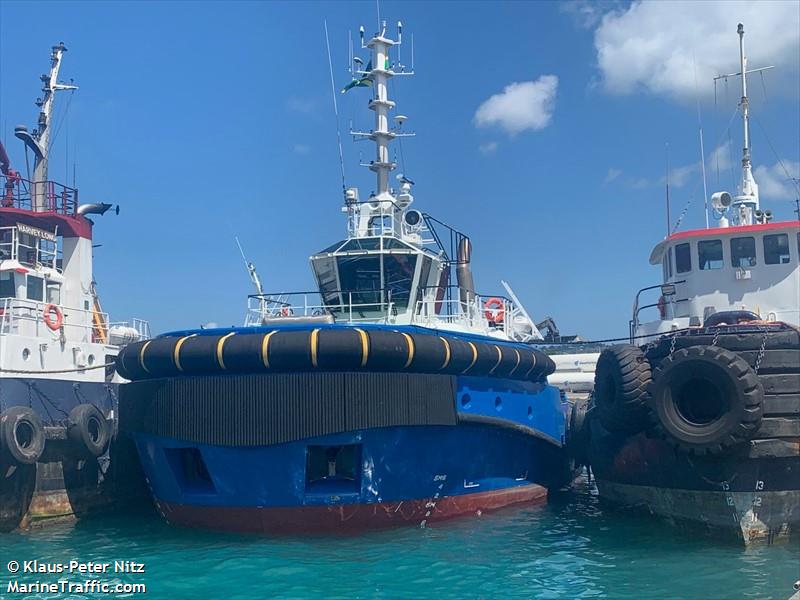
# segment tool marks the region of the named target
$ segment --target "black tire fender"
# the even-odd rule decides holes
[[[764,391],[757,375],[742,357],[733,352],[717,346],[692,346],[677,351],[663,361],[654,374],[650,392],[651,419],[656,430],[663,438],[682,451],[697,455],[716,454],[751,439],[759,427],[762,419]]]
[[[594,403],[599,421],[609,432],[624,433],[637,433],[647,425],[647,404],[649,389],[652,379],[651,366],[641,349],[632,345],[618,345],[603,350],[598,359],[595,374]]]
[[[80,404],[71,410],[69,416],[68,439],[80,450],[93,457],[98,457],[105,453],[111,438],[111,428],[108,421],[99,409],[90,404]]]
[[[35,464],[41,456],[45,447],[45,439],[44,430],[39,416],[30,408],[22,406],[14,406],[0,414],[0,453],[13,462],[18,464],[29,465]]]
[[[584,399],[579,399],[574,402],[570,408],[568,423],[568,427],[566,433],[566,448],[569,456],[573,458],[576,465],[580,466],[589,464],[589,457],[591,438],[591,431],[587,416],[588,406],[588,400]]]

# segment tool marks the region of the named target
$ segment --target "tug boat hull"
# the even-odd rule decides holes
[[[122,387],[120,401],[133,416],[126,421],[156,503],[165,518],[172,523],[251,533],[342,532],[428,522],[516,505],[543,503],[548,488],[566,486],[570,477],[569,462],[563,449],[566,404],[558,390],[542,381],[554,367],[545,355],[522,346],[473,337],[441,336],[416,328],[402,331],[366,326],[363,348],[335,355],[345,370],[333,370],[330,340],[360,338],[353,328],[236,330],[224,335],[214,331],[190,337],[183,332],[125,348],[118,363],[134,381]],[[455,375],[452,361],[461,361],[461,351],[469,352],[455,372],[474,369],[477,375]],[[489,376],[501,368],[519,378]]]
[[[214,487],[198,493],[188,488],[182,471],[169,463],[170,453],[187,449],[186,443],[137,435],[137,443],[159,511],[168,522],[178,525],[256,534],[294,534],[355,532],[406,525],[418,526],[460,516],[475,515],[515,505],[534,505],[546,502],[547,488],[532,481],[555,483],[562,475],[547,467],[556,457],[549,444],[518,432],[500,431],[483,424],[448,427],[409,427],[366,430],[269,447],[246,449],[191,446],[202,456]],[[307,476],[309,447],[357,446],[362,468],[353,480],[309,482]]]
[[[45,451],[35,464],[18,464],[6,459],[0,459],[0,532],[56,520],[71,520],[119,506],[121,501],[146,501],[146,492],[141,478],[131,476],[140,472],[133,442],[116,436],[118,408],[117,396],[118,384],[36,379],[5,378],[0,381],[0,390],[4,398],[30,398],[22,404],[3,402],[0,412],[18,405],[30,408],[37,414],[47,432]],[[108,451],[99,457],[86,456],[64,438],[63,432],[67,426],[69,413],[79,404],[89,404],[99,409],[109,420],[113,435]]]

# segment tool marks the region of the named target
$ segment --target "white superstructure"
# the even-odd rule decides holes
[[[763,320],[784,322],[800,326],[800,221],[773,222],[771,211],[761,209],[758,186],[752,174],[747,85],[747,61],[744,51],[744,27],[739,23],[740,72],[732,75],[741,76],[741,106],[743,134],[742,176],[736,197],[725,191],[712,194],[712,209],[717,220],[717,227],[675,233],[656,245],[650,256],[650,263],[662,266],[663,284],[643,288],[636,296],[631,323],[631,336],[645,336],[701,325],[716,312],[746,311]],[[645,309],[658,310],[658,319],[644,320],[642,313]],[[658,302],[648,304],[642,295],[648,292],[660,295]]]
[[[29,378],[102,383],[114,379],[114,369],[86,368],[112,363],[121,345],[149,335],[147,323],[141,320],[113,324],[102,310],[96,293],[92,267],[92,221],[85,215],[105,213],[111,204],[79,204],[77,190],[48,180],[48,158],[53,136],[51,121],[57,91],[78,89],[56,81],[65,49],[63,43],[53,47],[49,74],[42,76],[43,97],[37,101],[40,111],[36,128],[30,132],[23,126],[15,127],[15,134],[34,155],[33,176],[29,181],[12,169],[4,149],[0,154],[2,169],[0,176],[0,378]]]
[[[362,164],[375,173],[377,186],[364,201],[358,187],[345,188],[343,212],[347,214],[347,237],[309,258],[319,291],[304,293],[255,294],[251,296],[246,325],[260,325],[274,322],[303,321],[413,325],[472,333],[522,341],[542,339],[538,331],[508,287],[509,298],[502,296],[485,297],[475,292],[470,266],[471,244],[468,237],[426,214],[414,209],[413,182],[402,174],[395,176],[397,188],[391,187],[391,175],[398,165],[390,155],[390,144],[399,138],[414,135],[402,130],[407,117],[401,114],[390,116],[396,106],[387,93],[390,78],[413,75],[392,52],[402,44],[402,24],[397,24],[397,40],[389,39],[384,21],[379,31],[367,41],[361,27],[361,48],[371,52],[369,62],[351,56],[352,81],[342,92],[359,87],[371,87],[373,92],[367,106],[374,112],[374,128],[368,131],[350,131],[355,138],[373,141],[375,148],[374,159]]]

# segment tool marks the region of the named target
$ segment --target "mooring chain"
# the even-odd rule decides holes
[[[765,354],[766,345],[768,336],[768,329],[764,327],[763,333],[763,337],[761,345],[759,350],[754,367],[755,373],[757,376],[762,361]]]
[[[714,336],[712,340],[711,346],[716,346],[718,342],[719,337],[721,333],[721,329],[717,329]]]
[[[677,338],[677,334],[673,334],[672,338],[671,339],[669,357],[671,358],[675,350],[676,342]]]

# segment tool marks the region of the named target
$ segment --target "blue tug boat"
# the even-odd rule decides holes
[[[488,297],[475,293],[470,265],[471,246],[468,237],[412,207],[412,181],[398,175],[399,190],[389,188],[389,175],[397,166],[389,157],[389,143],[405,134],[401,114],[389,128],[389,113],[396,105],[386,96],[389,78],[413,73],[389,55],[403,41],[399,23],[397,41],[387,38],[386,25],[362,45],[372,51],[368,65],[353,57],[353,81],[347,88],[372,86],[375,129],[352,134],[374,141],[377,155],[367,166],[377,175],[377,192],[361,202],[357,188],[345,189],[348,236],[310,258],[317,292],[264,294],[253,266],[249,265],[258,293],[250,296],[245,327],[180,331],[128,346],[118,357],[118,372],[132,381],[121,390],[122,427],[133,435],[158,511],[171,523],[249,533],[343,532],[405,524],[424,525],[442,519],[546,500],[548,489],[567,484],[571,471],[563,448],[566,404],[560,392],[546,381],[556,367],[551,359],[531,346],[536,329],[519,303],[500,295]]]

